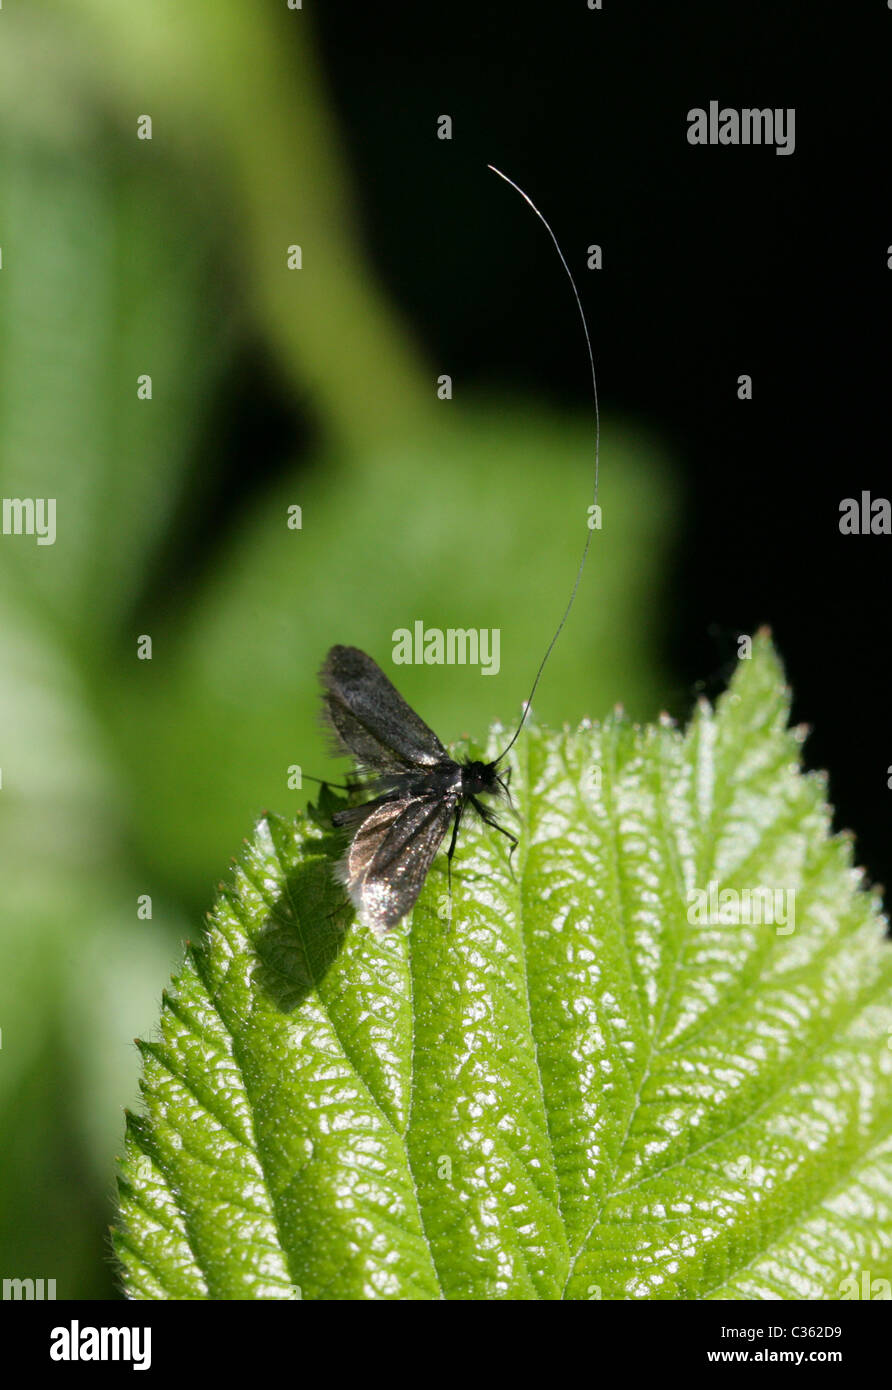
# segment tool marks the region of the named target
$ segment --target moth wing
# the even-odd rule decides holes
[[[448,754],[438,738],[400,695],[378,665],[362,651],[353,647],[333,646],[328,653],[320,674],[324,689],[323,704],[324,713],[335,734],[339,750],[351,754],[359,764],[377,771],[390,771],[432,766],[448,758]]]
[[[379,936],[405,916],[415,904],[428,872],[453,817],[459,798],[454,793],[445,796],[414,798],[410,800],[383,799],[373,806],[355,833],[341,866],[341,874],[361,922]]]

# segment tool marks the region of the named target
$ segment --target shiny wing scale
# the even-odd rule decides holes
[[[414,798],[410,800],[383,799],[374,805],[358,827],[340,867],[341,877],[357,910],[360,921],[380,936],[408,913],[415,904],[426,876],[453,818],[460,798],[457,791],[443,796]]]

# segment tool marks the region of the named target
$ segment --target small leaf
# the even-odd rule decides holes
[[[640,731],[621,717],[558,736],[531,729],[518,744],[512,787],[523,831],[512,874],[501,837],[465,819],[449,905],[442,859],[435,864],[411,922],[380,943],[356,926],[330,871],[339,846],[321,810],[292,824],[267,816],[163,1007],[160,1040],[144,1045],[146,1115],[129,1119],[117,1245],[129,1294],[149,1298],[838,1298],[861,1281],[892,1277],[892,958],[876,896],[861,889],[848,836],[830,836],[823,778],[798,771],[799,733],[787,731],[788,696],[767,636],[760,635],[715,712],[702,704],[685,736],[666,723]]]

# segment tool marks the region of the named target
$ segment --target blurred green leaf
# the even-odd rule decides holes
[[[601,726],[553,736],[531,728],[518,744],[512,785],[523,828],[513,876],[501,837],[469,822],[456,860],[451,923],[441,861],[434,867],[410,924],[380,942],[354,927],[330,870],[338,848],[325,816],[265,819],[163,1009],[160,1039],[144,1044],[146,1113],[129,1121],[117,1244],[128,1292],[136,1297],[289,1298],[839,1298],[844,1278],[892,1274],[892,959],[876,897],[859,890],[848,838],[831,837],[821,778],[798,772],[799,733],[786,731],[788,696],[768,638],[761,635],[715,713],[703,704],[684,737],[667,723],[641,730],[618,714]],[[692,920],[691,893],[715,882],[717,891],[767,888],[796,894],[781,924]]]
[[[135,141],[98,90],[91,44],[82,26],[37,6],[4,10],[0,65],[0,187],[2,191],[0,298],[0,496],[14,498],[50,497],[56,501],[56,543],[39,547],[31,535],[0,537],[0,830],[4,867],[2,908],[0,1124],[8,1140],[0,1149],[0,1258],[4,1271],[55,1278],[59,1296],[107,1297],[111,1289],[105,1235],[110,1146],[119,1130],[121,1099],[136,1086],[138,1060],[131,1039],[151,1017],[180,922],[176,906],[147,876],[129,844],[130,807],[139,787],[126,784],[100,708],[117,656],[114,640],[131,621],[133,605],[187,486],[204,400],[230,348],[220,309],[236,323],[225,282],[219,223],[208,222],[201,184],[171,158],[133,160]],[[137,919],[137,896],[154,895],[153,920]],[[137,400],[137,375],[152,375],[153,401]]]
[[[199,0],[185,7],[177,0],[155,0],[151,7],[122,8],[117,0],[69,0],[69,6],[92,39],[97,76],[108,96],[135,121],[135,111],[154,112],[158,123],[152,138],[188,161],[198,145],[216,174],[215,205],[230,217],[246,300],[301,396],[307,395],[340,445],[352,448],[423,423],[432,408],[418,389],[423,377],[415,344],[368,268],[356,230],[356,209],[325,87],[315,58],[313,14],[289,9],[286,4],[245,6],[242,0]],[[285,254],[293,243],[302,246],[303,271],[289,272]]]
[[[52,611],[69,645],[108,651],[108,636],[127,618],[184,493],[201,421],[201,408],[232,347],[232,293],[225,288],[226,250],[220,225],[210,225],[194,173],[170,160],[131,157],[137,143],[89,88],[90,62],[80,33],[70,47],[17,14],[0,50],[0,181],[3,191],[3,263],[0,299],[0,494],[56,499],[56,538],[53,546],[37,547],[32,537],[4,537],[2,558]],[[46,80],[23,101],[20,85],[36,61],[38,48]],[[138,377],[151,376],[152,399],[137,398]],[[61,91],[70,101],[63,115],[57,110]]]
[[[156,900],[153,922],[137,920],[137,894],[147,890],[146,878],[123,865],[121,823],[127,802],[117,785],[107,743],[91,714],[82,676],[30,595],[7,576],[0,593],[0,842],[3,846],[2,965],[0,972],[0,1112],[5,1140],[0,1147],[0,1252],[4,1270],[56,1278],[59,1297],[109,1295],[107,1265],[103,1258],[104,1197],[111,1174],[109,1151],[119,1130],[121,1097],[135,1090],[137,1060],[130,1039],[155,1015],[158,989],[180,922],[169,904]]]

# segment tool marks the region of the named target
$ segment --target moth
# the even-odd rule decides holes
[[[600,424],[597,384],[588,326],[574,279],[552,228],[524,191],[491,164],[489,168],[519,193],[547,229],[572,287],[585,335],[595,407],[594,509],[587,508],[586,540],[566,608],[542,658],[516,730],[506,748],[492,762],[454,760],[432,730],[406,702],[374,660],[356,647],[334,646],[329,651],[321,671],[324,719],[334,734],[337,751],[352,756],[363,789],[372,794],[370,800],[335,813],[332,824],[350,833],[350,842],[338,870],[361,921],[380,937],[412,909],[438,851],[451,827],[447,859],[449,875],[462,819],[469,806],[488,825],[509,839],[512,855],[519,840],[501,824],[481,797],[509,798],[510,770],[503,776],[499,769],[521,731],[543,671],[575,600],[591,541],[598,497]]]
[[[333,825],[350,829],[352,838],[339,871],[362,922],[378,936],[394,925],[413,907],[437,852],[451,824],[451,838],[447,854],[450,870],[463,814],[470,805],[483,821],[510,840],[512,854],[518,842],[479,798],[493,794],[509,797],[508,780],[499,774],[498,759],[488,763],[476,760],[454,761],[437,736],[409,706],[373,659],[354,646],[333,646],[322,667],[324,717],[334,733],[339,750],[351,754],[367,788],[377,793],[371,801],[334,813]]]

